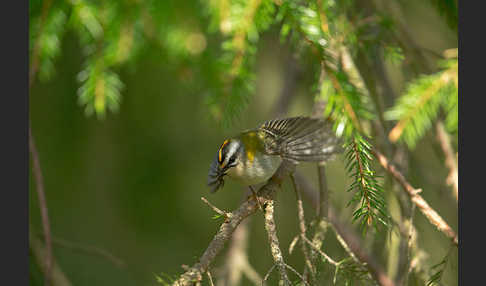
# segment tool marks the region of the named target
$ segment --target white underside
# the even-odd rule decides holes
[[[272,176],[280,165],[282,161],[281,156],[272,156],[260,154],[254,158],[253,162],[246,164],[239,163],[234,167],[229,169],[228,174],[229,177],[245,185],[253,185],[265,182]]]

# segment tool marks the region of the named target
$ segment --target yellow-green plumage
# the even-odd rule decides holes
[[[273,175],[284,159],[296,164],[303,161],[327,161],[335,154],[341,151],[339,140],[335,137],[329,124],[322,120],[306,117],[294,117],[290,118],[267,121],[257,129],[245,131],[233,138],[224,141],[219,150],[215,159],[211,165],[208,177],[208,184],[213,192],[219,189],[224,183],[223,177],[226,175],[246,185],[252,185],[264,182]]]
[[[236,166],[228,170],[228,176],[237,181],[246,185],[254,185],[268,180],[274,173],[282,161],[281,157],[277,155],[271,155],[265,154],[264,141],[265,132],[258,130],[251,130],[241,134],[232,140],[238,140],[243,144],[239,154],[238,161]]]

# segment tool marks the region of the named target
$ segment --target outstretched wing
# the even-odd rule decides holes
[[[335,136],[330,124],[321,119],[306,117],[293,117],[291,118],[271,120],[264,123],[259,129],[266,133],[265,140],[265,153],[273,155],[279,154],[284,158],[294,162],[305,161],[325,161],[330,159],[333,155],[342,151],[340,140]]]

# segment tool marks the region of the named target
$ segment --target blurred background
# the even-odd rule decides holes
[[[274,23],[258,34],[247,54],[254,61],[249,64],[250,75],[252,86],[235,91],[245,94],[235,105],[220,105],[227,83],[223,76],[228,70],[224,40],[233,34],[224,34],[213,16],[215,7],[224,1],[78,1],[50,1],[29,0],[31,57],[39,57],[36,79],[30,89],[30,120],[42,171],[53,241],[53,255],[61,270],[73,285],[160,285],[155,276],[176,277],[183,272],[181,264],[194,265],[218,230],[221,220],[213,219],[214,212],[200,201],[203,196],[219,208],[230,211],[236,208],[245,197],[246,189],[229,180],[219,192],[210,195],[206,183],[209,166],[223,139],[275,117],[282,104],[287,116],[311,115],[320,67],[309,50],[302,51],[281,38],[281,25]],[[423,189],[422,195],[454,229],[458,230],[457,203],[445,179],[449,173],[432,128],[409,153],[407,178],[412,185]],[[452,28],[434,1],[393,1],[393,9],[377,4],[378,15],[386,15],[394,21],[398,8],[414,42],[424,50],[424,57],[433,67],[445,49],[457,48],[457,28]],[[276,215],[278,236],[287,262],[300,270],[303,266],[302,254],[298,251],[288,254],[288,247],[298,230],[297,208],[290,181],[286,180],[277,198]],[[414,219],[419,247],[424,250],[424,268],[428,271],[448,253],[450,241],[432,226],[420,212],[416,211]],[[345,207],[353,194],[346,191],[350,182],[345,170],[343,158],[339,157],[326,167],[331,202],[341,218],[351,224],[352,207]],[[260,212],[250,218],[248,242],[248,258],[255,270],[263,277],[273,263]],[[366,245],[392,277],[396,273],[396,232]],[[401,95],[412,76],[403,66],[413,59],[404,54],[404,63],[385,62],[384,66],[394,92]],[[42,226],[35,181],[31,169],[29,199],[30,233],[42,241]],[[454,249],[442,280],[443,285],[457,285],[457,249]],[[41,268],[34,259],[30,259],[30,285],[44,285]],[[323,247],[331,257],[344,257],[336,238],[329,235]],[[313,164],[303,164],[298,167],[317,188],[317,172]],[[397,199],[385,188],[388,207],[392,215],[399,213]],[[226,262],[224,251],[211,266],[215,273]],[[308,202],[303,202],[309,220],[315,213]],[[253,285],[245,276],[239,285]],[[410,285],[421,285],[419,280],[410,279]],[[281,2],[268,2],[276,7]]]

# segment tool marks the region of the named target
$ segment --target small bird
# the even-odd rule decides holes
[[[220,147],[210,167],[207,181],[211,194],[224,186],[224,177],[226,176],[247,186],[254,192],[251,186],[268,180],[275,172],[284,159],[296,164],[305,161],[312,161],[316,162],[327,161],[342,150],[340,141],[334,134],[330,125],[321,119],[300,116],[283,119],[269,120],[256,129],[247,130],[234,137],[225,140]]]

